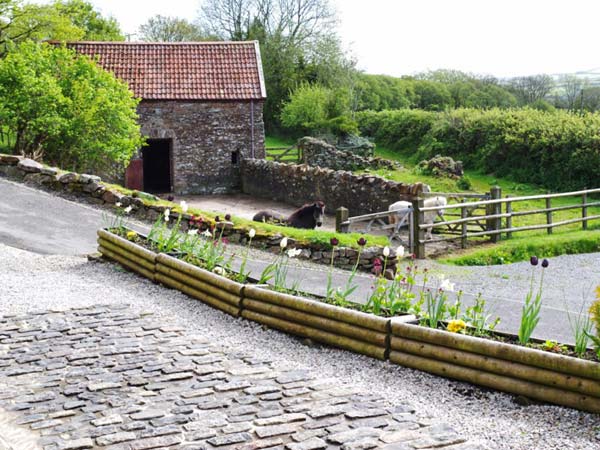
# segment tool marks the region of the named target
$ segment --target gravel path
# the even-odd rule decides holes
[[[275,362],[280,368],[307,367],[325,377],[335,377],[366,391],[370,390],[383,395],[394,403],[411,403],[423,414],[432,416],[435,421],[447,422],[460,433],[471,438],[472,442],[484,444],[487,448],[512,450],[549,449],[600,449],[600,416],[559,407],[540,405],[520,406],[515,403],[512,396],[483,390],[464,383],[455,382],[339,350],[305,344],[296,339],[241,319],[234,319],[172,290],[166,289],[124,271],[112,264],[91,263],[83,258],[68,256],[43,256],[0,245],[0,313],[17,313],[40,309],[66,308],[104,303],[126,303],[139,310],[149,310],[223,344]]]

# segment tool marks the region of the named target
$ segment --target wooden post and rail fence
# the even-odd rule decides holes
[[[302,153],[300,148],[295,144],[288,147],[266,147],[266,157],[271,159],[277,162],[290,163],[300,163],[302,160]]]
[[[463,199],[458,203],[450,203],[444,206],[425,206],[423,197],[413,199],[409,217],[402,218],[409,227],[408,239],[404,241],[417,258],[425,258],[425,244],[445,241],[460,240],[462,248],[466,247],[468,239],[487,236],[496,244],[504,235],[509,239],[516,233],[533,230],[546,229],[548,234],[552,234],[554,228],[581,222],[582,229],[587,230],[589,221],[600,219],[600,214],[589,215],[589,208],[600,206],[600,201],[589,201],[589,195],[600,195],[600,188],[570,192],[517,197],[507,196],[503,199],[500,187],[493,187],[488,194],[455,194],[427,193],[426,196],[441,195]],[[390,240],[399,235],[399,224],[387,224],[385,219],[390,215],[388,211],[353,217],[349,217],[348,209],[341,207],[336,212],[336,231],[341,232],[349,232],[351,225],[367,221],[367,227],[358,231],[367,232],[377,229],[389,232],[391,229]],[[513,226],[513,218],[521,217],[539,214],[546,217],[543,223],[519,226]],[[542,199],[545,203],[545,208],[515,211],[513,207],[515,203]],[[556,211],[581,210],[581,217],[555,221],[554,215]],[[425,216],[427,212],[435,214],[441,211],[446,216],[457,217],[457,219],[444,220],[430,224],[426,223]],[[581,197],[581,201],[576,204],[557,206],[552,206],[552,200],[565,197]],[[442,235],[429,240],[425,239],[426,230],[430,227],[434,229],[445,227]],[[484,214],[473,214],[477,209],[486,209]],[[465,201],[469,198],[484,198],[483,200]],[[460,211],[452,213],[447,210]]]

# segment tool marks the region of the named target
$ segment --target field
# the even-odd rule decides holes
[[[535,253],[545,256],[550,256],[568,253],[576,253],[600,251],[600,220],[588,223],[588,232],[582,232],[582,225],[578,223],[555,228],[552,235],[548,235],[546,230],[533,230],[516,233],[507,241],[504,235],[498,245],[477,249],[467,249],[445,259],[445,261],[460,264],[492,264],[505,263],[527,259],[530,255]],[[480,193],[489,192],[491,186],[501,186],[503,197],[530,196],[548,193],[535,185],[519,183],[506,179],[498,178],[478,172],[466,170],[465,175],[470,181],[472,186],[469,191],[459,189],[455,180],[447,178],[439,178],[418,173],[408,155],[402,155],[379,146],[376,151],[377,156],[398,161],[403,164],[403,168],[396,171],[379,170],[372,172],[389,179],[407,183],[420,181],[429,184],[434,192],[461,193],[475,192]],[[546,214],[536,214],[512,218],[512,227],[526,226],[546,223]],[[513,212],[542,209],[546,208],[545,200],[529,200],[513,203]],[[570,219],[581,217],[581,209],[554,211],[552,219],[554,223]],[[581,204],[581,196],[552,199],[551,207],[561,207]],[[600,214],[600,207],[588,207],[588,216]],[[588,198],[588,202],[599,202],[599,196],[595,198]]]

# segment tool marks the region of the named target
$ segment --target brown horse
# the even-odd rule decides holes
[[[292,213],[289,217],[285,218],[285,216],[277,212],[269,210],[260,211],[254,215],[253,221],[284,224],[296,228],[313,229],[317,227],[322,226],[323,222],[325,208],[325,204],[320,201],[316,201],[316,202],[304,205]]]

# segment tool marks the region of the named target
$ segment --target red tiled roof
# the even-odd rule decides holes
[[[80,53],[99,57],[99,65],[127,83],[137,97],[148,100],[168,99],[177,100],[241,100],[262,99],[266,98],[258,42],[211,42],[165,43],[99,42],[73,42],[66,45]]]

